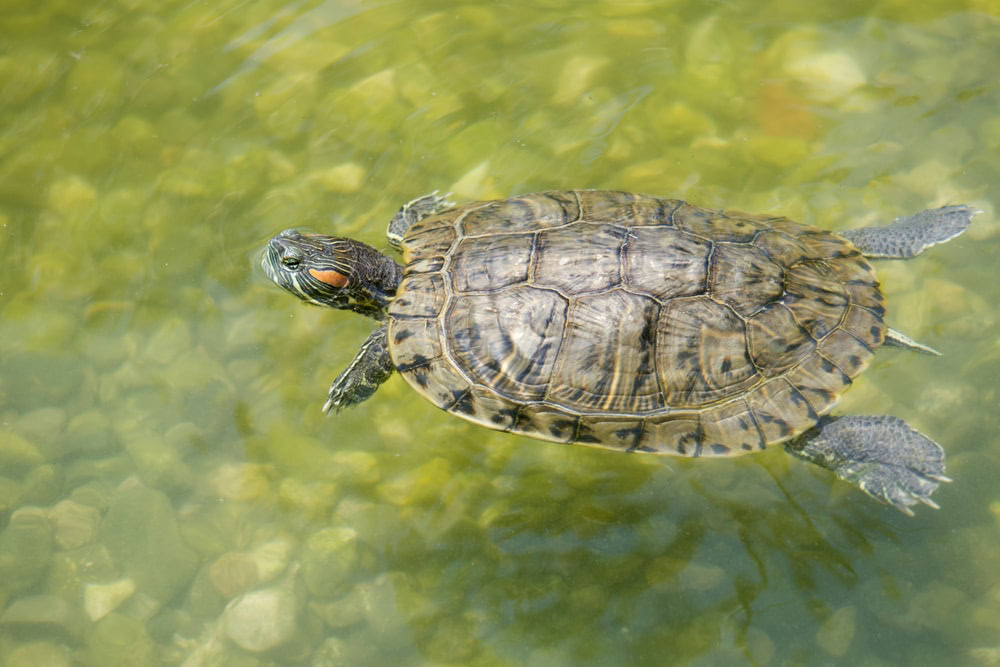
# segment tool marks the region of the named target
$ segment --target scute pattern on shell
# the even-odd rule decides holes
[[[484,426],[560,442],[689,456],[734,456],[798,435],[829,411],[885,339],[884,304],[871,266],[851,243],[829,232],[781,218],[702,209],[680,201],[624,192],[583,190],[534,193],[509,199],[463,205],[416,223],[403,238],[405,274],[389,310],[389,337],[392,359],[404,378],[436,405]]]

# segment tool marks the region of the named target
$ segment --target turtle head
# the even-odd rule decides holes
[[[282,288],[309,303],[357,312],[378,319],[384,318],[386,306],[395,294],[402,272],[399,265],[370,246],[351,239],[301,232],[293,228],[280,233],[269,241],[262,255],[261,262],[267,276]]]

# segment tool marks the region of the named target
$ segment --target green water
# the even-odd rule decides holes
[[[12,0],[0,12],[0,637],[0,661],[10,665],[597,665],[1000,664],[1000,445],[997,389],[1000,372],[997,187],[1000,177],[1000,4],[995,0],[912,2],[505,2],[192,2]],[[436,410],[395,377],[363,406],[326,419],[320,412],[327,387],[373,326],[358,316],[305,306],[267,282],[255,259],[266,238],[291,225],[352,236],[384,249],[384,225],[402,202],[438,188],[460,201],[568,187],[619,188],[684,198],[700,205],[775,213],[838,230],[950,203],[970,203],[983,210],[967,234],[910,262],[879,263],[892,325],[945,353],[940,359],[885,349],[837,410],[898,415],[944,445],[952,482],[910,519],[776,448],[740,459],[688,461],[566,447],[483,430]]]

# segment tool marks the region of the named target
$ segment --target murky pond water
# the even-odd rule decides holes
[[[0,17],[0,624],[0,662],[11,665],[197,665],[1000,664],[1000,414],[997,389],[1000,372],[997,189],[1000,178],[1000,3],[995,1],[722,3],[673,1],[492,3],[318,1],[82,2],[7,2]],[[401,203],[438,188],[460,201],[571,187],[628,189],[687,199],[702,206],[769,212],[836,230],[870,224],[933,206],[967,202],[982,210],[968,233],[911,261],[878,263],[893,326],[945,353],[939,358],[883,349],[837,411],[898,415],[943,444],[953,482],[934,494],[941,508],[906,517],[776,447],[752,457],[691,461],[560,446],[478,428],[434,409],[395,376],[368,403],[328,418],[320,413],[328,383],[350,360],[373,323],[352,314],[304,306],[266,281],[256,259],[267,238],[290,225],[350,236],[385,249],[384,226]]]

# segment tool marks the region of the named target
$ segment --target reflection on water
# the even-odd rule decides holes
[[[995,189],[1000,169],[995,75],[1000,9],[986,0],[955,3],[723,6],[653,1],[468,5],[428,2],[61,3],[6,6],[0,60],[0,643],[4,664],[622,664],[996,664],[1000,657],[1000,583],[993,563],[1000,544],[998,368]],[[401,203],[438,188],[460,201],[567,187],[612,187],[682,197],[703,206],[774,212],[838,230],[941,205],[968,201],[984,210],[966,235],[913,261],[879,263],[892,325],[946,353],[939,359],[886,349],[846,396],[842,412],[898,414],[945,445],[952,482],[935,495],[943,508],[908,519],[775,449],[737,460],[682,461],[558,446],[478,429],[434,409],[394,377],[366,404],[328,419],[319,412],[327,385],[371,329],[362,318],[300,305],[267,283],[253,258],[269,235],[292,225],[349,235],[383,249],[385,224]]]

